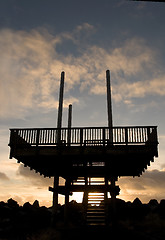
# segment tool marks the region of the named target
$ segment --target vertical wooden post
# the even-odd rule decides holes
[[[57,129],[58,129],[57,132],[57,141],[58,145],[60,144],[61,136],[62,119],[63,102],[64,83],[64,77],[65,73],[63,72],[62,71],[61,76],[60,88],[59,97],[59,103],[58,112]],[[56,209],[57,209],[58,203],[58,193],[59,192],[55,191],[53,193],[53,208]],[[59,181],[59,176],[54,176],[54,190],[58,187]]]
[[[110,71],[108,70],[106,71],[106,75],[107,91],[107,103],[108,119],[108,127],[111,127],[109,128],[113,127],[112,114],[112,106],[111,95],[111,91],[110,76]]]
[[[38,147],[39,143],[40,129],[37,129],[36,132],[36,147]]]
[[[71,133],[72,119],[72,106],[70,103],[68,111],[68,139],[67,140],[68,144],[66,145],[70,146],[71,140]]]
[[[58,208],[58,190],[59,180],[59,176],[54,176],[54,185],[53,200],[53,211],[56,212],[57,212]]]
[[[108,201],[108,189],[107,191],[108,187],[108,179],[106,175],[105,178],[105,185],[104,198],[105,214],[105,222],[107,225],[107,214],[108,206],[107,208],[108,203],[107,205]]]
[[[59,100],[58,115],[57,125],[58,131],[58,136],[57,140],[59,144],[61,139],[61,135],[62,119],[63,103],[63,99],[64,87],[64,79],[65,73],[63,72],[62,71],[61,76],[60,89],[59,96]]]
[[[85,178],[85,187],[83,199],[84,211],[84,216],[86,220],[87,214],[88,200],[88,179],[86,175]]]
[[[64,217],[64,221],[67,226],[68,220],[68,216],[69,212],[68,214],[69,200],[70,186],[71,183],[69,178],[67,178],[65,184],[65,202]]]
[[[128,128],[126,126],[125,131],[125,142],[127,146],[128,144]]]
[[[83,128],[80,128],[80,146],[84,145],[83,144]]]
[[[112,189],[110,193],[111,194],[112,206],[113,213],[112,214],[112,218],[113,216],[112,221],[112,223],[115,227],[117,223],[116,210],[116,196],[115,187],[116,189],[115,181],[117,180],[116,177],[115,178],[114,176],[110,178],[111,184]]]
[[[106,78],[107,94],[107,105],[108,119],[109,135],[109,139],[110,143],[113,143],[113,133],[112,126],[113,128],[112,112],[112,107],[111,92],[110,76],[110,72],[108,69],[106,72]]]
[[[103,142],[103,146],[105,146],[105,128],[102,128],[102,136],[103,134],[102,138]]]
[[[108,184],[108,179],[106,175],[105,178],[105,183],[106,191],[104,193],[105,205],[107,202],[108,197],[107,192],[108,194],[107,190]]]

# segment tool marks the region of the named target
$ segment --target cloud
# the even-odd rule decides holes
[[[165,170],[151,170],[153,171],[148,171],[144,173],[141,177],[138,178],[124,177],[119,180],[119,185],[121,189],[121,196],[118,196],[122,198],[122,197],[128,200],[132,200],[136,197],[139,197],[142,201],[147,202],[152,198],[154,198],[160,201],[163,197],[164,199],[164,190],[165,174]]]
[[[4,173],[0,172],[0,180],[5,181],[9,181],[10,180],[8,176]]]
[[[1,106],[0,117],[4,118],[11,117],[16,118],[25,116],[29,109],[34,108],[43,108],[48,110],[53,108],[57,108],[60,71],[66,71],[66,77],[65,92],[69,94],[69,91],[78,87],[80,91],[87,91],[91,94],[105,94],[105,70],[111,68],[113,83],[113,96],[115,101],[128,100],[134,97],[143,97],[147,94],[155,94],[164,96],[165,92],[164,78],[165,73],[160,73],[155,77],[154,69],[156,64],[157,56],[153,49],[149,48],[144,40],[140,38],[136,38],[128,39],[121,45],[112,49],[111,45],[108,50],[95,45],[90,45],[86,42],[92,32],[92,34],[96,31],[95,27],[87,23],[77,26],[72,32],[63,32],[54,36],[44,29],[27,31],[19,31],[8,29],[0,29],[0,51],[1,55],[0,64],[0,100]],[[64,47],[70,40],[76,48],[71,54],[66,54],[62,51],[58,51],[59,46]],[[73,96],[72,101],[78,103],[78,98]],[[143,81],[137,81],[137,76],[142,77]]]

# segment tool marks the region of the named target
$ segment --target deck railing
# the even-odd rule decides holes
[[[99,146],[107,146],[120,144],[124,145],[135,144],[157,144],[157,126],[138,126],[132,127],[114,127],[110,129],[107,127],[95,127],[73,128],[63,128],[59,129],[55,128],[51,128],[21,129],[10,129],[11,132],[10,137],[10,141],[9,145],[19,145],[40,146]]]

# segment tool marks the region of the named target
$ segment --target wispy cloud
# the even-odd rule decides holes
[[[143,39],[135,38],[126,40],[123,44],[113,49],[105,49],[95,45],[91,46],[86,43],[85,39],[92,32],[97,31],[94,27],[88,23],[84,23],[76,28],[71,32],[64,32],[55,36],[44,30],[33,30],[28,32],[24,31],[16,31],[9,29],[0,30],[0,51],[1,55],[0,64],[0,79],[1,87],[0,89],[1,117],[16,117],[25,116],[27,109],[41,107],[47,109],[57,107],[60,72],[65,70],[66,74],[66,82],[65,91],[68,92],[78,86],[80,91],[87,91],[91,94],[105,94],[105,69],[111,69],[113,81],[113,96],[116,101],[126,100],[127,103],[133,97],[141,98],[148,94],[165,96],[165,85],[163,80],[165,75],[164,72],[155,76],[153,69],[156,63],[156,53],[151,49],[147,45]],[[74,44],[78,54],[72,54],[66,55],[62,52],[56,51],[59,45],[63,46],[69,40]],[[78,102],[78,98],[73,96],[73,98],[68,97],[68,103],[74,102]],[[137,76],[143,77],[144,81],[137,81]],[[84,41],[84,46],[82,52],[82,41]]]

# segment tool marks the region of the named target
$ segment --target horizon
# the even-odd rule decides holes
[[[5,201],[11,197],[20,203],[28,201],[32,202],[36,199],[47,206],[52,204],[52,193],[48,191],[48,187],[53,185],[53,179],[46,179],[17,163],[16,159],[9,159],[9,128],[15,128],[56,127],[58,100],[58,95],[61,71],[65,71],[66,75],[64,99],[63,120],[63,126],[67,126],[67,108],[69,104],[73,104],[73,127],[86,126],[107,126],[105,75],[107,69],[111,70],[112,104],[114,126],[133,125],[151,125],[158,126],[159,156],[155,161],[140,178],[122,177],[117,183],[121,189],[119,198],[129,201],[138,197],[142,202],[146,202],[150,199],[165,199],[164,189],[165,173],[165,130],[164,126],[165,114],[164,110],[165,104],[165,72],[164,68],[165,60],[165,50],[164,46],[165,34],[163,23],[165,19],[165,4],[159,3],[152,3],[148,4],[143,1],[106,0],[100,1],[82,1],[78,3],[74,0],[69,2],[46,0],[24,2],[7,0],[0,3],[1,18],[0,29],[0,50],[1,54],[0,75],[1,88],[0,135],[0,154],[1,168],[0,172],[1,190],[0,199]],[[81,197],[73,195],[76,198]]]

